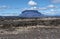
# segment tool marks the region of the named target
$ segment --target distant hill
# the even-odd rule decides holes
[[[0,19],[19,19],[21,17],[17,16],[0,16]]]

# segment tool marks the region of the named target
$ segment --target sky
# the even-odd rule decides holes
[[[26,9],[30,9],[31,6],[28,4],[30,0],[0,0],[0,16],[16,16],[20,15],[23,10]],[[60,0],[33,0],[36,4],[36,8],[39,8],[39,10],[37,10],[43,14],[52,16],[57,15],[55,16],[60,16]],[[30,3],[33,4],[33,2]]]

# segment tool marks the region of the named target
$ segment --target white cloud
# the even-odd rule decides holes
[[[0,9],[8,9],[10,7],[6,5],[2,5],[1,7],[0,5]]]
[[[56,13],[49,11],[45,11],[47,12],[42,13],[46,15],[51,15],[52,16],[56,15]]]
[[[60,3],[60,0],[52,0],[52,3]]]
[[[29,5],[33,6],[37,5],[37,3],[31,0],[31,1],[28,2]]]
[[[4,15],[3,14],[2,12],[0,15],[1,16],[14,16],[18,16],[18,14],[13,13],[9,14],[11,13],[4,13]]]
[[[46,15],[54,16],[54,15],[60,15],[60,8],[59,7],[52,4],[45,7],[45,8],[40,8],[40,10],[43,10],[39,12],[41,12]],[[45,9],[45,10],[44,9]],[[43,11],[44,10],[44,11]]]
[[[56,7],[54,5],[50,5],[47,7]]]
[[[52,16],[56,15],[60,15],[60,11],[53,9],[48,10],[42,11],[43,14]]]
[[[51,4],[51,5],[46,6],[49,8],[57,8],[57,7]]]

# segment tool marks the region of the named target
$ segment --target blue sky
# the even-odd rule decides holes
[[[0,16],[18,16],[22,11],[24,9],[28,8],[29,10],[30,6],[28,4],[29,0],[0,0]],[[37,6],[36,7],[40,8],[39,11],[40,12],[43,14],[48,15],[52,15],[50,16],[55,15],[60,15],[60,0],[35,0],[33,1],[37,2]]]

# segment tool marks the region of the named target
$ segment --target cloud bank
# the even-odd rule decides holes
[[[52,0],[52,3],[60,3],[60,0]]]

